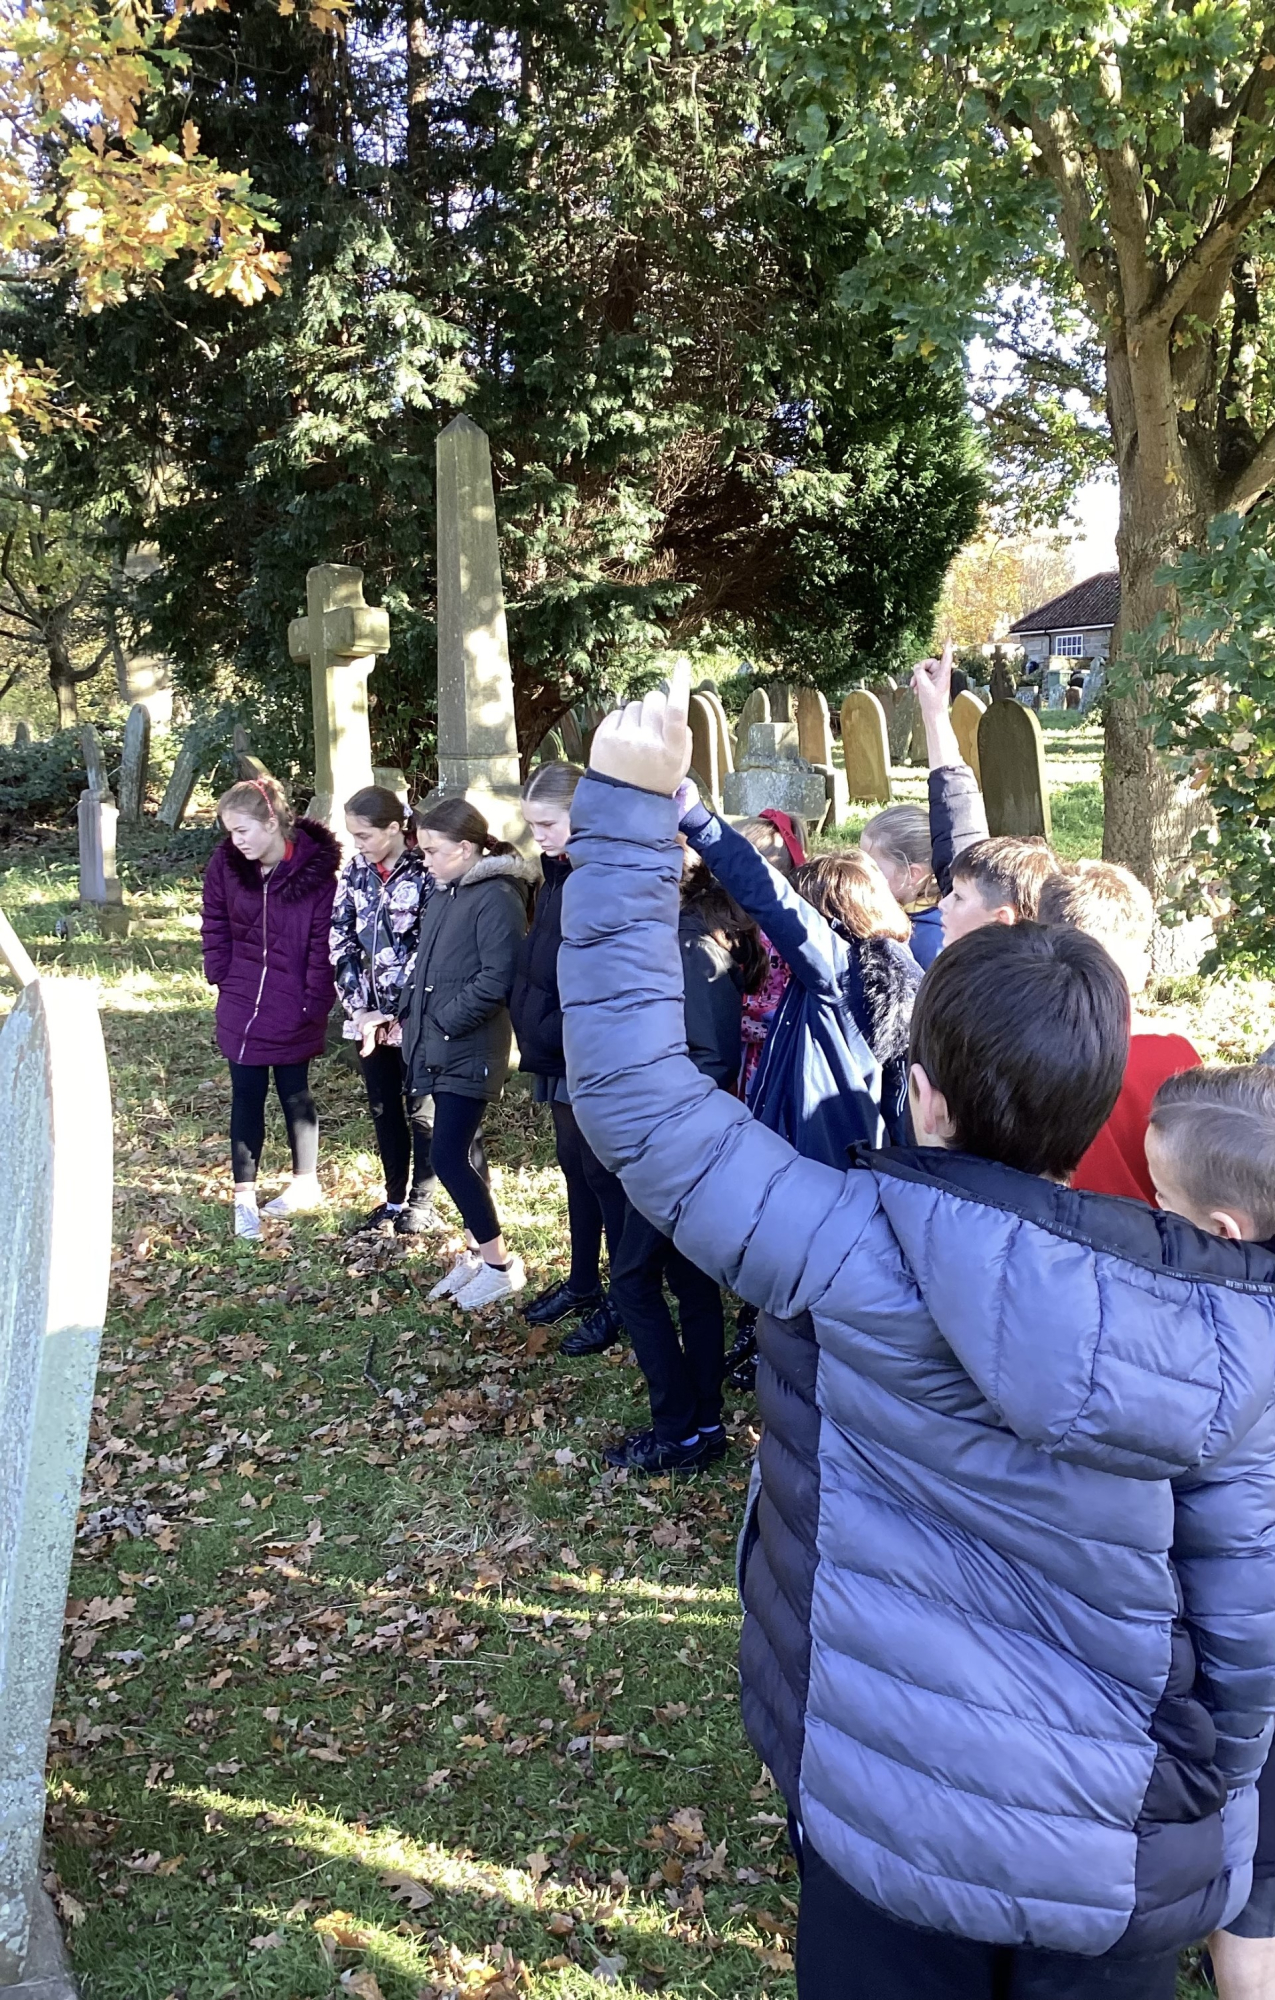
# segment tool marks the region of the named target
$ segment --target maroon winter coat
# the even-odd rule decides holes
[[[333,835],[320,823],[302,818],[290,830],[293,851],[264,878],[259,863],[242,857],[228,836],[214,851],[205,873],[203,896],[203,954],[205,977],[218,988],[216,1031],[219,1050],[232,1062],[257,1066],[301,1062],[322,1053],[328,1016],[336,996],[327,944],[341,851]]]

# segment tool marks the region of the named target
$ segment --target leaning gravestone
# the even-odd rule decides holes
[[[520,808],[520,767],[489,443],[486,434],[463,414],[446,426],[437,439],[438,684],[438,784],[428,804],[442,797],[465,797],[477,807],[497,836],[525,846],[528,836]]]
[[[851,799],[888,804],[892,796],[889,744],[885,712],[878,696],[866,690],[855,690],[846,697],[841,706],[841,734],[848,795]]]
[[[1052,837],[1042,731],[1035,713],[1017,701],[993,701],[979,721],[978,746],[983,796],[990,835],[1003,835]]]
[[[717,813],[722,809],[722,778],[716,717],[711,706],[701,694],[694,693],[690,696],[688,718],[692,742],[691,768],[710,808]]]
[[[969,689],[957,694],[951,706],[951,720],[962,758],[972,770],[981,789],[981,772],[978,748],[978,729],[985,711],[983,701]]]
[[[350,845],[344,814],[344,800],[372,783],[372,764],[366,683],[379,655],[388,651],[390,640],[388,613],[363,601],[363,571],[348,565],[320,564],[306,572],[306,613],[290,622],[288,632],[289,657],[309,664],[315,740],[315,791],[305,814],[325,825],[348,849]]]
[[[87,725],[80,733],[89,785],[81,794],[77,806],[79,861],[79,899],[82,907],[95,909],[103,935],[127,935],[129,920],[116,867],[116,839],[118,812],[114,797],[109,791],[107,773],[99,739],[93,727]]]
[[[146,797],[150,750],[151,716],[145,704],[137,702],[129,711],[124,732],[119,782],[118,803],[120,818],[128,823],[141,820]]]
[[[771,716],[769,698],[764,688],[753,688],[744,702],[735,734],[735,765],[739,766],[747,751],[750,730],[753,724],[771,722]]]
[[[178,755],[156,817],[157,823],[171,830],[176,830],[180,825],[188,807],[203,764],[203,751],[193,730]]]
[[[807,687],[796,689],[794,704],[800,754],[825,776],[825,788],[829,809],[826,825],[839,825],[845,820],[848,803],[848,793],[843,773],[834,763],[831,723],[827,701],[820,691]]]
[[[250,733],[244,724],[238,722],[233,729],[232,744],[236,768],[236,776],[239,781],[259,782],[270,776],[268,767],[252,753]]]
[[[0,1985],[42,2000],[75,2000],[51,1906],[41,1884],[40,1846],[46,1808],[45,1757],[110,1270],[112,1195],[112,1120],[107,1066],[99,1018],[90,987],[76,979],[41,980],[0,917],[0,958],[25,985],[0,1034],[0,1359],[5,1447],[0,1457]]]
[[[15,748],[23,749],[31,747],[33,739],[31,725],[25,718],[19,718],[14,728],[13,743]]]

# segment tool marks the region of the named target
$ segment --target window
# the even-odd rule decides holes
[[[1079,632],[1053,634],[1052,649],[1053,654],[1071,657],[1082,657],[1084,653],[1084,635]]]

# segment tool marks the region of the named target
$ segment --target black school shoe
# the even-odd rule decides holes
[[[658,1439],[652,1429],[629,1435],[614,1445],[604,1448],[603,1457],[609,1465],[649,1474],[663,1473],[678,1470],[696,1470],[706,1462],[705,1444],[698,1436],[692,1444],[688,1445]]]
[[[382,1203],[356,1226],[354,1234],[392,1232],[399,1224],[399,1218],[403,1211],[386,1203]]]
[[[611,1347],[626,1335],[619,1311],[608,1296],[560,1344],[558,1353],[570,1358],[598,1354]]]
[[[573,1290],[568,1281],[562,1281],[541,1293],[521,1309],[521,1316],[533,1326],[550,1326],[573,1314],[588,1315],[602,1303],[602,1295],[600,1289],[581,1295]]]
[[[432,1200],[428,1199],[407,1203],[397,1213],[394,1224],[396,1233],[402,1235],[421,1235],[436,1232],[444,1226],[434,1208]]]
[[[726,1458],[729,1441],[724,1427],[720,1424],[709,1429],[700,1430],[699,1439],[702,1463],[714,1462]]]

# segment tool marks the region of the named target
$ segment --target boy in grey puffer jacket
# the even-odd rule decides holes
[[[1082,1995],[1172,2000],[1176,1949],[1227,1920],[1246,1898],[1254,1837],[1254,1782],[1266,1756],[1275,1697],[1275,1257],[1064,1182],[1115,1100],[1128,1043],[1128,998],[1117,969],[1092,939],[1030,925],[983,930],[941,954],[922,985],[914,1018],[912,1108],[919,1147],[864,1154],[846,1174],[805,1159],[700,1078],[683,1053],[676,940],[676,787],[688,759],[681,689],[603,723],[576,800],[559,969],[569,1083],[580,1127],[636,1205],[701,1267],[760,1306],[758,1395],[765,1426],[742,1551],[744,1723],[800,1824],[804,1876],[797,1971],[803,2000]]]

